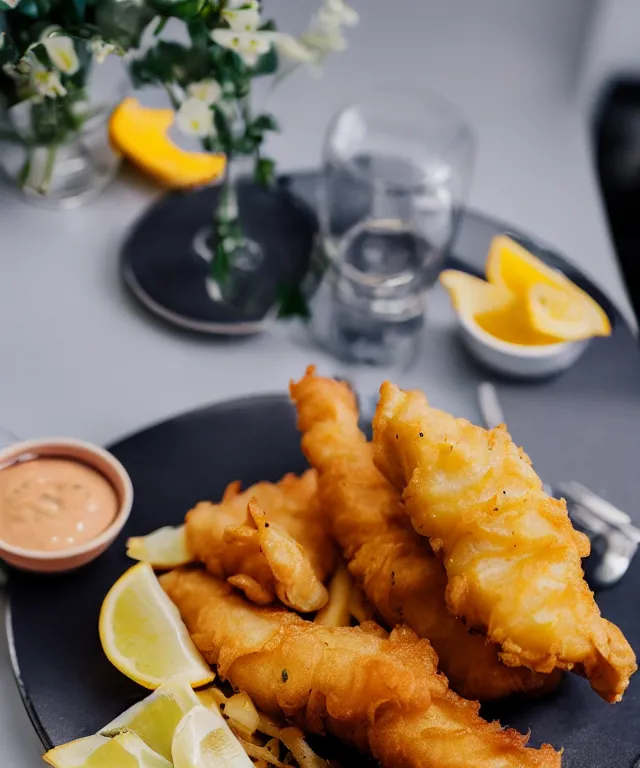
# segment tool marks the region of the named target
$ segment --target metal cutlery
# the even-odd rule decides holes
[[[592,544],[592,554],[586,563],[586,577],[593,588],[602,588],[614,586],[626,573],[640,543],[640,529],[634,526],[630,516],[577,481],[564,481],[551,486],[545,483],[545,491],[554,498],[565,498],[570,518],[575,526],[588,535]],[[486,427],[490,429],[506,422],[494,385],[489,382],[483,382],[478,387],[478,398],[481,415]]]

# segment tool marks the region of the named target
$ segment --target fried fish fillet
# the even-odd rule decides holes
[[[290,385],[291,396],[296,405],[303,452],[318,473],[320,494],[335,536],[349,562],[349,569],[383,620],[391,627],[404,622],[421,636],[429,639],[439,657],[439,665],[456,691],[467,698],[485,700],[499,699],[515,692],[538,692],[557,685],[560,673],[548,676],[524,668],[506,667],[498,658],[498,646],[487,643],[483,636],[469,633],[463,622],[449,613],[445,601],[447,581],[444,566],[434,555],[427,542],[414,531],[401,505],[399,494],[374,465],[372,447],[358,427],[358,410],[354,395],[345,383],[314,375],[314,369],[310,367],[302,381]]]
[[[527,738],[512,730],[502,730],[498,723],[487,723],[478,714],[479,705],[461,698],[448,688],[446,678],[436,671],[437,658],[428,641],[419,639],[409,628],[398,628],[389,636],[373,622],[356,627],[327,627],[310,622],[283,609],[258,607],[244,600],[226,584],[201,571],[177,571],[161,576],[161,585],[179,609],[195,643],[209,663],[216,665],[219,676],[250,695],[257,707],[273,717],[284,716],[310,733],[331,733],[378,759],[384,768],[559,768],[562,757],[547,744],[540,749],[525,748]]]
[[[379,467],[403,494],[405,507],[417,531],[430,539],[432,547],[443,558],[448,578],[446,597],[450,612],[465,619],[468,626],[484,631],[490,640],[501,645],[501,659],[506,663],[549,673],[556,667],[586,675],[593,689],[609,702],[619,701],[636,669],[635,655],[620,630],[602,617],[584,577],[580,560],[590,552],[587,538],[573,529],[564,502],[548,497],[527,456],[513,442],[504,426],[489,431],[430,407],[422,392],[403,392],[390,383],[384,383],[374,423],[375,459]]]
[[[305,612],[318,610],[327,602],[328,593],[322,584],[334,569],[336,558],[335,547],[326,528],[317,494],[317,476],[312,469],[299,476],[288,474],[277,483],[260,482],[241,492],[239,483],[230,483],[220,503],[201,502],[186,514],[187,545],[196,559],[203,563],[209,572],[220,578],[227,578],[231,584],[242,590],[249,599],[258,604],[269,604],[277,596],[293,609]],[[305,573],[313,582],[311,590],[309,582],[300,582],[300,573]],[[252,512],[248,505],[251,501],[256,502]]]

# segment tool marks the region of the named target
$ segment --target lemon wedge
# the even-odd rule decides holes
[[[446,270],[441,273],[440,280],[449,293],[456,312],[495,338],[508,343],[527,346],[537,346],[558,343],[559,339],[552,335],[539,331],[533,326],[525,304],[503,285],[495,285],[464,272],[453,270]]]
[[[531,323],[526,306],[518,301],[500,310],[478,313],[469,320],[487,333],[496,338],[507,343],[524,346],[541,346],[560,343],[561,339],[555,336],[538,331]]]
[[[190,710],[183,718],[176,729],[173,739],[172,754],[174,768],[208,768],[212,766],[219,768],[253,768],[253,764],[240,743],[218,711],[199,706]]]
[[[150,695],[124,712],[100,731],[101,736],[112,736],[125,731],[135,733],[151,749],[166,759],[171,761],[171,745],[174,732],[182,718],[192,707],[200,705],[200,700],[185,678],[178,677],[164,683]]]
[[[99,735],[94,735],[79,739],[57,747],[53,748],[43,755],[43,760],[56,768],[82,768],[90,755],[100,747],[109,742],[109,739]]]
[[[594,299],[565,276],[547,265],[510,238],[504,235],[494,237],[491,244],[486,267],[487,279],[494,285],[507,290],[526,303],[530,326],[536,331],[566,341],[585,339],[595,335],[608,336],[611,332],[611,326],[607,315]]]
[[[467,273],[456,270],[444,270],[440,276],[440,282],[448,291],[454,308],[458,313],[468,317],[481,313],[502,311],[514,303],[514,296],[507,290],[502,287],[494,285]]]
[[[141,562],[126,571],[110,589],[102,604],[99,621],[99,634],[104,652],[111,662],[124,674],[142,686],[154,689],[172,677],[179,676],[186,678],[192,687],[198,687],[212,681],[214,676],[209,666],[198,652],[178,611],[160,585],[150,565]]]
[[[611,325],[605,312],[592,298],[572,284],[568,287],[553,286],[539,283],[530,287],[527,293],[527,307],[531,326],[540,332],[554,335],[566,341],[580,340],[596,336],[609,336],[611,332]]]
[[[173,527],[168,526],[159,529],[143,537],[132,537],[127,540],[127,555],[132,559],[147,563],[153,567],[161,569],[178,567],[193,562],[193,558],[188,549],[185,530],[185,526]]]
[[[171,763],[161,756],[153,751],[134,733],[123,733],[112,739],[108,739],[101,736],[92,736],[63,745],[52,750],[44,755],[44,760],[56,768],[123,768],[171,768]]]
[[[519,298],[524,299],[530,287],[535,284],[542,284],[554,286],[565,285],[572,286],[578,290],[571,281],[562,274],[547,265],[528,251],[522,246],[506,235],[497,235],[492,239],[486,264],[486,276],[489,283],[507,290]]]
[[[167,133],[175,118],[175,112],[170,109],[155,109],[143,107],[135,98],[126,98],[114,111],[111,117],[109,126],[110,138],[114,146],[144,171],[164,184],[173,188],[187,188],[208,183],[222,175],[225,168],[225,156],[199,152],[189,152],[181,149],[169,139]]]

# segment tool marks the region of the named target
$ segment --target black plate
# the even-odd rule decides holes
[[[180,523],[185,510],[202,498],[218,498],[230,479],[240,478],[245,485],[261,479],[275,480],[288,471],[301,471],[304,467],[292,406],[283,395],[240,400],[200,410],[155,426],[117,443],[112,449],[131,474],[136,494],[132,517],[116,543],[105,555],[78,573],[44,579],[15,573],[11,577],[11,616],[8,626],[13,635],[16,671],[26,707],[46,747],[93,733],[146,693],[117,672],[102,654],[97,632],[98,616],[101,600],[118,576],[131,564],[124,555],[125,537],[147,533],[162,525]],[[568,675],[558,693],[545,702],[510,701],[485,712],[523,731],[531,728],[533,743],[548,742],[565,748],[564,768],[629,768],[640,753],[640,711],[639,690],[633,683],[622,704],[611,706],[597,698],[584,680]],[[640,612],[634,609],[640,589],[640,557],[619,587],[604,593],[598,599],[605,616],[618,624],[636,649],[640,646]]]
[[[280,286],[298,286],[308,270],[317,231],[317,219],[312,209],[291,193],[285,180],[272,189],[264,189],[248,181],[242,181],[238,186],[238,202],[244,233],[263,247],[265,256],[255,280],[261,287],[261,297],[257,308],[238,309],[226,303],[212,301],[204,285],[209,271],[209,264],[194,252],[193,242],[195,234],[210,224],[220,187],[207,187],[195,190],[172,192],[155,202],[134,226],[123,245],[120,266],[122,278],[134,296],[147,309],[166,322],[189,331],[214,335],[244,336],[260,332],[275,300]]]

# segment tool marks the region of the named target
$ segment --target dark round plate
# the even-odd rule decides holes
[[[45,578],[12,572],[10,579],[11,612],[8,623],[16,674],[27,709],[46,747],[91,734],[148,693],[117,672],[103,655],[98,638],[98,616],[102,598],[119,575],[130,565],[123,550],[127,536],[145,534],[162,525],[180,523],[186,510],[200,499],[219,497],[229,480],[238,478],[246,485],[261,479],[275,480],[288,471],[301,471],[306,464],[300,452],[293,410],[285,396],[266,396],[230,402],[190,413],[133,435],[111,447],[130,473],[135,487],[135,502],[130,521],[112,548],[91,565],[74,574]],[[565,747],[564,768],[629,768],[640,752],[640,697],[633,682],[623,702],[614,706],[602,702],[583,680],[568,674],[559,691],[546,701],[510,701],[485,712],[524,732],[531,728],[533,743],[547,742]],[[601,595],[598,600],[605,616],[618,624],[636,649],[640,646],[640,612],[633,608],[640,589],[640,557],[635,562],[620,586]]]
[[[192,249],[195,235],[210,224],[219,191],[218,187],[169,193],[152,206],[133,227],[122,248],[120,267],[122,278],[134,296],[148,310],[165,321],[190,331],[214,335],[250,335],[260,331],[271,307],[275,304],[279,286],[295,287],[299,285],[308,270],[317,231],[317,222],[313,210],[291,193],[283,183],[268,191],[248,181],[238,186],[239,209],[245,234],[263,247],[265,258],[258,270],[256,280],[261,287],[260,309],[240,310],[226,303],[213,301],[208,294],[205,284],[210,265]]]

